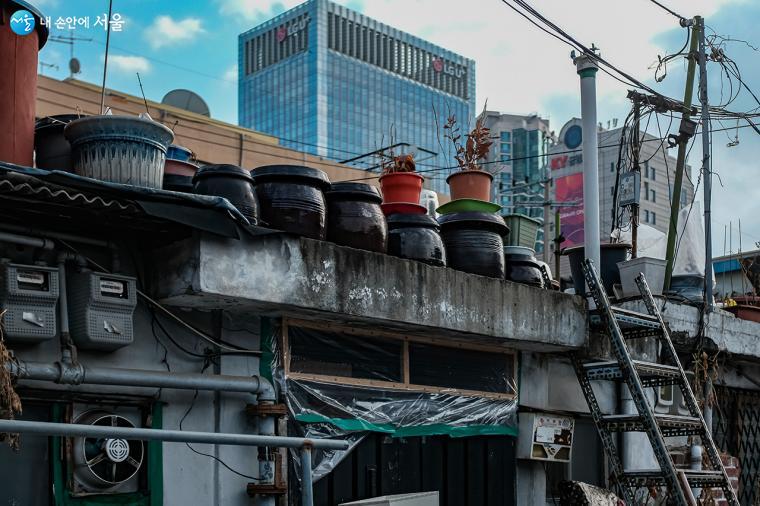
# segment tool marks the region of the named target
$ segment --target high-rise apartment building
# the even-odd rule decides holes
[[[452,170],[429,170],[438,167],[454,166],[453,152],[444,141],[440,125],[452,113],[464,127],[473,121],[475,105],[475,66],[474,61],[326,0],[310,0],[238,36],[239,38],[239,120],[242,126],[279,137],[283,145],[336,160],[348,160],[393,144],[400,143],[423,149],[418,156],[418,170],[426,170],[427,187],[448,194],[445,179]],[[364,159],[358,162],[367,168],[376,165],[376,160]]]
[[[519,213],[541,221],[535,248],[539,254],[544,249],[543,214],[544,190],[543,183],[547,176],[547,154],[551,141],[551,134],[548,121],[536,115],[525,115],[505,114],[493,111],[485,111],[485,124],[491,131],[494,141],[485,167],[494,175],[493,201],[503,206],[503,214]]]

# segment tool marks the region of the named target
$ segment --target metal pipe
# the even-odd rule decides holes
[[[301,486],[301,490],[302,494],[301,499],[302,506],[313,506],[313,496],[312,467],[311,450],[312,446],[305,445],[301,447],[300,454],[302,475]],[[317,447],[315,444],[313,447]]]
[[[265,436],[246,434],[216,433],[174,430],[118,427],[31,421],[21,420],[6,420],[0,419],[0,432],[11,433],[25,433],[52,436],[76,437],[115,438],[135,440],[214,444],[223,445],[246,446],[260,446],[294,448],[310,447],[337,450],[346,450],[349,446],[348,442],[328,439],[313,439],[277,436]]]
[[[20,245],[52,250],[55,246],[54,242],[47,239],[27,236],[6,232],[0,232],[0,242],[5,242]]]
[[[593,59],[594,55],[584,54],[574,59],[580,80],[581,93],[582,125],[583,138],[582,142],[583,172],[584,228],[584,251],[586,259],[591,259],[597,269],[601,269],[600,260],[599,189],[597,116],[596,93],[596,83],[595,78],[598,68]]]
[[[11,375],[19,379],[40,380],[73,385],[88,384],[193,390],[204,390],[228,392],[243,392],[257,395],[259,402],[276,400],[274,389],[270,382],[258,376],[209,375],[194,373],[182,373],[162,371],[96,367],[60,362],[51,364],[38,362],[19,361],[6,363]]]
[[[39,230],[21,226],[9,224],[1,224],[0,228],[13,231],[25,235],[30,239],[40,239],[42,238],[55,239],[87,245],[99,247],[115,248],[115,246],[111,241],[83,237],[78,235],[61,232],[43,230]]]

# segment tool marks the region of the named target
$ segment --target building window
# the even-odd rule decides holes
[[[610,164],[610,172],[614,172],[615,170],[615,164],[616,163],[612,162]]]
[[[513,399],[516,394],[516,354],[499,347],[453,345],[428,338],[407,336],[383,332],[374,332],[372,338],[358,329],[319,324],[300,320],[286,320],[282,337],[286,360],[285,372],[290,378],[307,379],[329,383],[379,387],[396,390],[438,393],[442,392],[502,399]]]
[[[500,134],[500,140],[503,142],[510,142],[511,140],[511,132],[509,131],[502,131]]]
[[[649,212],[648,210],[644,210],[644,219],[645,223],[649,223]]]
[[[500,157],[500,162],[507,163],[509,163],[511,160],[511,156],[509,155],[501,154]]]
[[[656,179],[656,172],[654,167],[651,167],[650,170],[650,179],[653,181],[657,180]]]
[[[511,144],[502,142],[500,146],[500,152],[504,154],[508,154],[511,153]]]
[[[652,202],[656,202],[656,193],[654,189],[652,190],[651,191],[651,200]]]
[[[644,182],[644,196],[645,200],[649,200],[649,184],[648,182]]]
[[[653,210],[650,214],[650,222],[652,225],[656,225],[656,214]]]
[[[613,196],[614,196],[614,186],[610,187],[610,195]]]

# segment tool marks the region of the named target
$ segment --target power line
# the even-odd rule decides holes
[[[656,0],[650,0],[650,1],[664,10],[670,14],[676,17],[680,20],[685,20],[686,18],[661,3]]]

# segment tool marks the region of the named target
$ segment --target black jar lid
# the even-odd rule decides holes
[[[382,203],[382,196],[377,188],[369,184],[352,182],[337,182],[331,184],[329,189],[326,193],[327,198],[355,198],[378,203]]]
[[[193,183],[205,177],[218,176],[238,177],[250,181],[252,180],[251,176],[249,172],[237,166],[229,164],[219,164],[215,165],[205,165],[198,170],[193,178]]]
[[[439,229],[439,224],[434,218],[426,214],[405,214],[397,213],[386,216],[386,219],[389,229],[412,227],[431,228],[437,230]]]
[[[255,184],[280,179],[296,179],[305,180],[312,184],[319,186],[323,190],[328,190],[330,187],[330,182],[326,173],[318,169],[314,169],[309,167],[294,165],[268,165],[255,168],[249,172]]]
[[[494,231],[503,237],[507,235],[510,231],[504,220],[500,215],[486,212],[469,211],[441,215],[438,219],[438,223],[443,227],[462,225],[466,225],[478,228]]]

